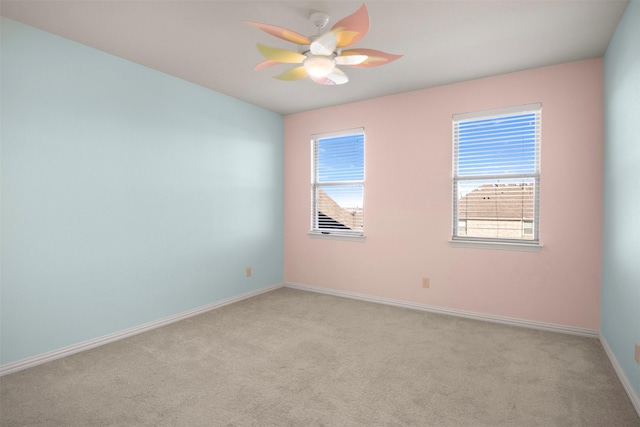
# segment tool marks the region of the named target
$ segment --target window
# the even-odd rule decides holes
[[[534,104],[495,111],[453,115],[453,240],[538,244],[539,240],[540,129],[541,104]]]
[[[316,234],[359,237],[363,236],[364,215],[363,204],[364,180],[364,129],[360,128],[345,131],[316,135],[312,136],[312,168],[311,191],[312,197],[311,220],[311,233]]]

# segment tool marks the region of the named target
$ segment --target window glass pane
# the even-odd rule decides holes
[[[453,115],[453,135],[454,209],[453,238],[467,238],[475,240],[527,241],[532,244],[538,241],[538,213],[540,172],[540,104],[532,104],[524,106],[488,111],[484,117],[482,112]]]
[[[459,220],[458,223],[458,234],[459,236],[463,236],[466,235],[466,220]]]
[[[318,228],[323,229],[329,228],[343,230],[363,231],[363,185],[321,186],[318,189],[317,201],[318,217]]]
[[[359,181],[364,180],[364,135],[361,134],[322,139],[318,140],[317,148],[318,174],[318,182],[321,183],[341,181]]]
[[[532,230],[532,222],[535,217],[536,178],[526,178],[524,179],[495,179],[461,180],[457,182],[457,190],[458,220],[459,224],[463,222],[465,226],[464,230],[458,229],[458,236],[463,236],[486,238],[517,239],[530,240],[534,238]]]
[[[533,173],[536,169],[536,113],[528,113],[518,115],[462,122],[458,124],[457,136],[458,140],[457,148],[458,164],[457,176]]]
[[[363,236],[364,151],[364,134],[362,129],[355,129],[351,131],[343,131],[339,135],[333,134],[318,135],[312,140],[313,154],[312,199],[312,231],[321,232],[325,234],[349,234]]]

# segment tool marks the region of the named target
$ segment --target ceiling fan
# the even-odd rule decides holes
[[[257,48],[266,60],[256,65],[254,71],[270,66],[280,64],[303,64],[288,70],[274,77],[281,80],[292,81],[308,77],[314,82],[325,85],[337,85],[347,83],[350,78],[336,65],[342,65],[361,68],[378,66],[390,63],[402,56],[387,53],[372,49],[361,48],[344,50],[343,48],[354,45],[365,36],[369,28],[369,13],[364,3],[356,12],[337,22],[329,31],[322,33],[322,29],[329,23],[329,16],[320,12],[311,13],[310,19],[318,29],[319,35],[310,37],[276,26],[248,21],[244,22],[278,38],[300,45],[299,52],[258,44]]]

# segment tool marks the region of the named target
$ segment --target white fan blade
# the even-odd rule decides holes
[[[312,41],[310,45],[310,50],[313,55],[319,55],[328,56],[332,54],[335,50],[337,46],[337,41],[335,33],[333,31],[329,31]]]
[[[336,64],[341,65],[357,65],[362,63],[368,59],[368,55],[349,55],[347,56],[339,56],[335,58]]]
[[[339,85],[347,83],[349,81],[348,77],[341,69],[335,68],[332,73],[324,77],[317,78],[312,76],[309,76],[314,82],[325,85]]]

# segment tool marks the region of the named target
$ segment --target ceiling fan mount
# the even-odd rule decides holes
[[[327,26],[330,19],[329,15],[325,13],[321,12],[312,12],[309,18],[310,20],[315,26],[318,30],[325,28]]]
[[[353,67],[366,68],[387,64],[403,56],[386,53],[372,49],[343,49],[357,43],[365,36],[369,29],[369,13],[364,3],[357,11],[339,21],[329,31],[322,31],[329,23],[329,16],[321,12],[313,12],[309,18],[318,30],[318,35],[308,37],[293,31],[267,24],[245,21],[244,22],[278,38],[297,44],[301,47],[300,52],[257,44],[258,50],[267,59],[255,66],[255,70],[279,64],[303,64],[297,67],[287,70],[274,78],[287,81],[299,80],[308,77],[314,82],[325,85],[337,85],[347,83],[349,79],[347,75],[336,66],[341,65]]]

